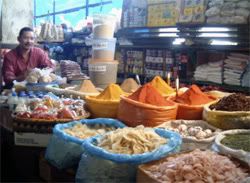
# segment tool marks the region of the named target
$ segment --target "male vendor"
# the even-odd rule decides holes
[[[18,38],[19,45],[14,49],[10,51],[5,55],[2,70],[3,79],[5,83],[5,87],[10,89],[13,85],[14,80],[18,81],[22,81],[26,78],[28,71],[34,68],[40,68],[53,67],[53,65],[49,59],[47,54],[41,49],[36,47],[34,47],[35,37],[33,29],[32,29],[28,27],[25,27],[20,30]]]

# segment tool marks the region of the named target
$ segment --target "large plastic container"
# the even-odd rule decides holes
[[[107,39],[113,38],[114,32],[114,27],[112,25],[106,24],[99,24],[101,25],[97,25],[94,27],[93,34],[94,39],[102,38]]]
[[[92,42],[92,47],[93,51],[92,58],[95,59],[101,59],[110,60],[114,60],[115,51],[116,43],[116,38],[112,38],[110,39],[93,39]]]
[[[106,37],[106,38],[111,37],[109,38],[113,37],[113,34],[115,29],[117,18],[113,15],[105,14],[95,14],[93,17],[94,36],[95,38],[100,37],[98,38],[103,37],[103,38]],[[101,27],[98,26],[102,25]],[[106,26],[102,26],[103,25],[105,25]],[[97,33],[99,32],[100,34]],[[98,30],[99,29],[101,30]]]
[[[90,60],[88,68],[89,68],[89,75],[91,80],[96,87],[105,89],[109,84],[114,83],[116,83],[117,77],[118,63],[117,61],[107,62],[98,62]]]

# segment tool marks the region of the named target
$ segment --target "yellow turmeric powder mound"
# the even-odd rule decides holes
[[[136,81],[132,78],[127,78],[129,79],[124,80],[122,84],[121,85],[121,89],[126,92],[129,93],[131,93],[135,91],[139,88],[139,86]]]
[[[105,89],[102,93],[95,97],[96,99],[103,100],[120,100],[120,95],[124,94],[124,93],[120,87],[119,85],[114,84],[110,84],[109,86],[105,88]]]
[[[164,96],[172,94],[176,91],[170,86],[159,76],[155,76],[153,80],[150,83],[153,87],[157,89],[161,94],[162,95]]]
[[[91,80],[83,80],[83,81],[80,86],[75,87],[75,89],[73,90],[85,93],[99,93],[99,92],[95,87],[93,83],[92,84]]]

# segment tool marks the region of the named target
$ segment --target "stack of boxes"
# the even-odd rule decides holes
[[[117,76],[118,62],[114,59],[116,43],[116,38],[113,37],[115,25],[115,17],[107,15],[96,15],[93,22],[94,24],[93,34],[92,47],[92,59],[89,60],[89,73],[91,81],[95,84],[96,87],[104,88],[111,83],[116,83]]]
[[[183,0],[181,4],[180,12],[180,16],[179,21],[181,23],[204,23],[205,21],[205,16],[206,4],[206,0]]]
[[[139,0],[124,0],[123,3],[123,21],[122,27],[142,27],[146,26],[146,19],[147,1],[145,0],[137,1]]]
[[[156,26],[174,26],[178,22],[179,16],[179,11],[178,7],[180,7],[179,5],[179,1],[173,0],[164,0],[166,1],[159,0],[151,1],[153,0],[148,1],[148,9],[147,26],[151,27]]]

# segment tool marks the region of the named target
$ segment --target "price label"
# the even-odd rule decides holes
[[[106,70],[106,66],[94,66],[90,65],[89,67],[89,71],[96,72],[106,72],[107,68]]]
[[[93,46],[94,49],[106,49],[108,47],[108,43],[106,42],[101,42],[103,43],[97,42],[99,43],[95,42],[94,42],[92,46]]]

